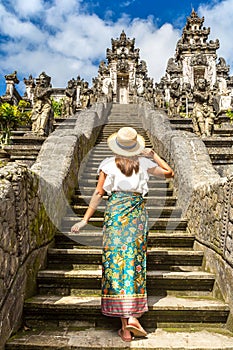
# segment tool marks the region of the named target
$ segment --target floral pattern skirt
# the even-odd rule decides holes
[[[102,296],[101,303],[102,313],[107,316],[127,318],[131,316],[134,317],[140,317],[144,312],[148,311],[146,285],[146,260],[147,246],[148,224],[148,217],[144,200],[140,194],[127,192],[114,192],[109,198],[105,212],[105,217],[103,231],[103,253],[102,264],[103,268],[102,279]]]

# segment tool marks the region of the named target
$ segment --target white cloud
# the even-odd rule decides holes
[[[165,24],[161,27],[157,26],[155,20],[152,16],[145,19],[133,19],[126,15],[122,15],[116,22],[106,21],[95,15],[88,14],[85,3],[80,0],[56,0],[50,1],[30,0],[30,5],[25,1],[17,0],[15,10],[9,7],[0,6],[0,31],[5,36],[0,46],[2,64],[0,68],[2,75],[17,70],[20,79],[31,74],[36,77],[43,71],[52,76],[52,83],[54,87],[65,87],[68,80],[79,75],[91,83],[93,78],[98,75],[98,65],[100,61],[106,58],[106,49],[111,47],[111,38],[118,38],[123,29],[128,37],[135,38],[135,47],[140,49],[140,59],[147,62],[149,76],[158,81],[164,75],[168,58],[174,56],[176,44],[181,35],[180,31],[176,30],[171,24]],[[220,8],[217,3],[211,7],[201,7],[199,13],[206,17],[205,26],[211,26],[213,38],[219,38],[221,43],[221,54],[231,64],[231,54],[233,46],[229,37],[231,32],[231,20],[233,13],[233,0],[225,0]],[[24,11],[25,17],[21,17]]]
[[[111,28],[104,23],[101,19],[94,15],[91,16],[87,15],[81,15],[77,16],[70,16],[68,21],[62,24],[59,31],[54,35],[50,37],[48,44],[49,44],[50,48],[63,54],[69,56],[77,57],[81,59],[95,59],[99,57],[104,54],[103,47],[106,46],[109,41],[109,35],[111,35]]]
[[[43,1],[41,0],[31,0],[27,1],[17,0],[11,0],[12,5],[14,6],[15,10],[21,17],[25,17],[30,16],[36,14],[43,9]]]
[[[18,18],[15,14],[11,13],[4,8],[0,3],[0,29],[1,35],[5,35],[10,37],[12,41],[16,39],[22,38],[26,39],[31,42],[36,43],[39,41],[43,40],[43,36],[41,30],[37,28],[34,24],[28,21],[23,21]]]
[[[180,36],[180,32],[176,30],[169,24],[165,24],[160,28],[156,28],[153,22],[153,18],[148,18],[147,22],[139,19],[134,20],[129,30],[130,35],[136,37],[136,47],[140,48],[140,55],[141,59],[147,61],[148,75],[154,78],[157,82],[164,75],[168,59],[174,55],[176,43]]]
[[[120,7],[127,7],[131,5],[136,1],[134,0],[129,0],[127,1],[122,2],[124,3],[119,4]]]

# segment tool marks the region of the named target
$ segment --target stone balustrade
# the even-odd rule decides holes
[[[109,112],[110,104],[101,103],[94,105],[89,109],[78,114],[76,122],[73,128],[57,128],[45,141],[34,165],[30,169],[24,164],[11,163],[0,169],[0,263],[1,267],[0,276],[0,349],[4,349],[4,343],[9,337],[20,326],[24,300],[35,293],[37,271],[45,266],[47,249],[53,241],[54,234],[61,226],[62,218],[68,208],[68,203],[74,187],[77,183],[78,172],[82,160],[92,147]]]
[[[141,101],[138,112],[143,121],[143,125],[149,134],[154,148],[160,156],[164,157],[175,170],[174,186],[177,191],[177,203],[182,209],[183,216],[188,219],[188,230],[195,235],[196,241],[195,245],[197,249],[201,249],[205,251],[205,259],[203,267],[207,270],[216,274],[216,280],[215,293],[221,294],[225,301],[229,303],[233,315],[233,301],[232,297],[233,293],[233,175],[226,177],[221,177],[213,167],[206,148],[202,140],[192,133],[183,131],[172,130],[167,115],[161,110],[154,110],[152,106],[148,103]],[[233,322],[229,327],[233,328]]]

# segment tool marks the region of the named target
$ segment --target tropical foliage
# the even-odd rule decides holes
[[[60,101],[56,101],[56,100],[52,98],[51,100],[52,102],[52,106],[54,113],[54,117],[56,118],[60,118],[62,114],[63,100],[63,99],[58,100]]]
[[[231,123],[233,123],[233,112],[230,108],[226,113],[226,114],[229,118]]]
[[[17,106],[10,105],[9,103],[2,103],[0,106],[0,144],[1,146],[5,145],[9,143],[12,130],[16,129],[18,126],[23,125],[27,125],[30,121],[30,112],[26,110],[29,105],[31,105],[27,102],[23,100],[21,100]]]

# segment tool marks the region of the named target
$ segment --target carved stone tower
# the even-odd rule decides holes
[[[194,10],[193,10],[191,14],[187,19],[186,27],[184,27],[181,39],[177,42],[176,53],[175,58],[177,62],[181,62],[183,70],[183,83],[190,83],[192,88],[200,77],[206,79],[212,89],[216,81],[216,57],[217,59],[216,51],[219,47],[219,43],[218,39],[215,41],[209,40],[211,41],[207,42],[210,31],[210,28],[203,27],[204,17],[200,18]]]
[[[135,49],[135,38],[131,39],[127,38],[125,33],[123,30],[119,38],[111,40],[112,44],[112,49],[107,49],[107,53],[106,57],[108,62],[102,61],[99,66],[98,84],[100,88],[101,93],[105,95],[109,95],[109,91],[111,91],[113,101],[122,104],[126,104],[136,102],[135,98],[144,94],[147,86],[152,84],[148,84],[148,81],[152,82],[147,76],[147,67],[145,61],[139,61],[139,49]],[[144,82],[147,81],[147,84]]]
[[[217,63],[217,51],[220,45],[218,39],[214,40],[208,40],[210,29],[203,26],[204,21],[204,17],[200,18],[194,10],[187,19],[186,24],[183,29],[182,36],[177,43],[176,50],[174,57],[168,60],[165,76],[161,80],[160,84],[163,88],[164,99],[171,107],[176,103],[176,110],[172,109],[170,114],[179,114],[179,110],[185,106],[187,115],[192,109],[192,94],[200,78],[204,80],[208,89],[214,97],[216,107],[215,109],[217,113],[228,110],[231,105],[231,99],[233,91],[229,74],[230,67],[226,65],[224,58],[220,57]],[[156,97],[160,93],[157,86]],[[172,87],[176,84],[175,88]],[[175,97],[173,96],[175,92]]]

